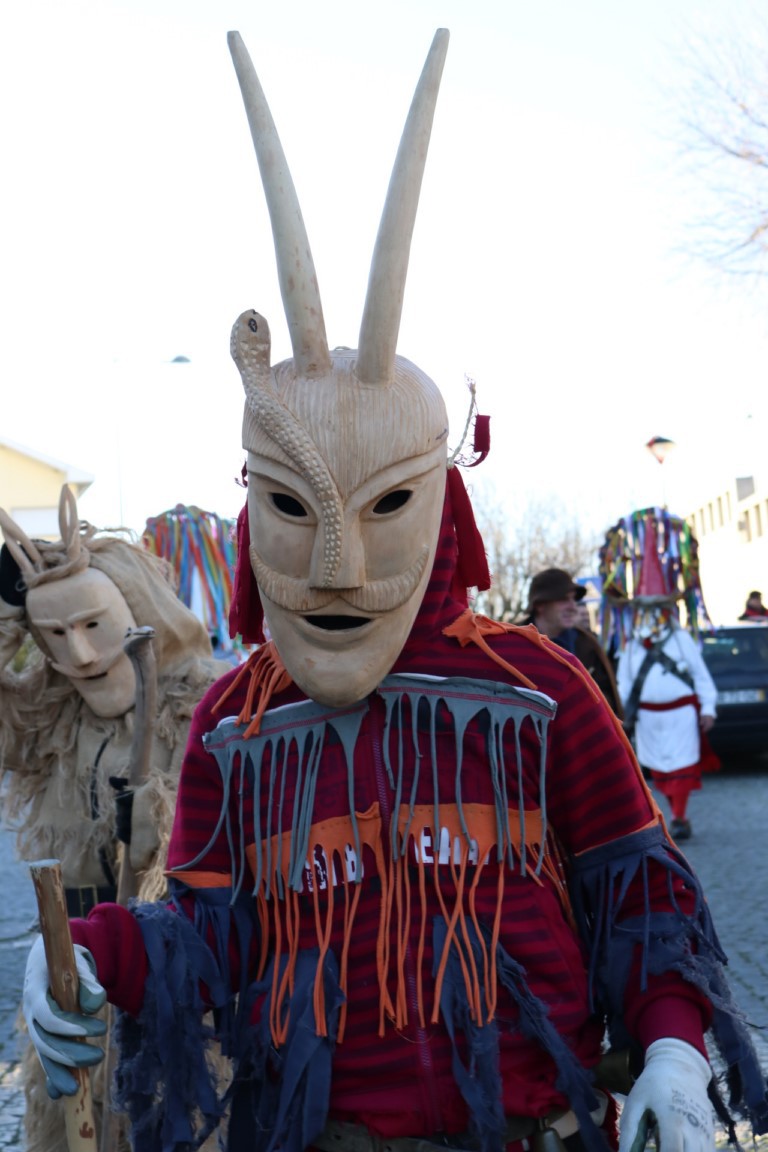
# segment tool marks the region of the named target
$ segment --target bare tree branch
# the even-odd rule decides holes
[[[710,263],[722,271],[736,275],[763,276],[768,269],[768,26],[757,18],[751,20],[748,31],[741,32],[729,23],[728,29],[689,43],[685,62],[689,77],[688,89],[678,94],[678,113],[680,126],[679,159],[691,192],[691,210],[686,231],[689,253]]]
[[[525,615],[529,582],[535,573],[549,567],[562,567],[575,577],[589,575],[597,571],[597,552],[599,541],[587,537],[576,516],[565,511],[555,495],[535,497],[524,507],[517,506],[511,518],[508,501],[504,504],[492,493],[481,502],[476,500],[476,515],[479,528],[485,542],[492,582],[491,588],[478,596],[475,609],[494,619],[506,622],[516,622]]]

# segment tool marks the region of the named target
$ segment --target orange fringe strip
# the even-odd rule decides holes
[[[246,739],[258,734],[263,716],[269,705],[273,695],[287,689],[293,681],[286,669],[273,642],[269,641],[252,654],[240,670],[226,690],[211,709],[213,713],[219,713],[223,705],[246,676],[250,675],[246,699],[236,721],[238,725],[248,725],[242,737]],[[255,708],[253,700],[257,700]]]

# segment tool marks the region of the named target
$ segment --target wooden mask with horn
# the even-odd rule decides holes
[[[356,702],[375,689],[394,663],[409,634],[427,586],[436,551],[446,483],[448,418],[438,386],[420,369],[396,353],[409,254],[436,101],[448,43],[447,30],[436,33],[416,90],[398,150],[374,250],[357,349],[329,349],[312,255],[295,190],[268,105],[240,35],[231,31],[228,41],[242,93],[271,220],[281,293],[293,351],[292,359],[271,366],[269,325],[257,311],[243,312],[232,329],[231,350],[246,392],[242,443],[248,454],[248,510],[251,561],[268,629],[292,678],[310,698],[336,707]]]

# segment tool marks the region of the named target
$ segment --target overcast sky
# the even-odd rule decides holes
[[[413,90],[436,27],[451,33],[412,250],[398,350],[432,375],[446,395],[455,436],[464,421],[466,374],[476,379],[480,409],[491,414],[492,455],[474,480],[477,493],[494,491],[513,508],[542,493],[605,527],[636,506],[667,500],[682,515],[700,474],[753,472],[755,429],[764,414],[768,311],[757,293],[716,281],[704,266],[680,256],[693,208],[691,189],[677,181],[675,141],[680,96],[690,79],[689,43],[696,35],[715,39],[749,24],[750,5],[740,1],[646,0],[641,4],[607,0],[386,0],[284,0],[279,4],[217,0],[31,0],[3,7],[0,17],[0,98],[2,105],[2,282],[4,436],[93,473],[97,480],[81,502],[81,513],[99,526],[143,527],[145,519],[181,502],[231,516],[239,510],[241,383],[229,355],[229,329],[240,311],[254,306],[271,322],[274,362],[289,354],[268,218],[225,32],[240,30],[265,88],[297,188],[316,264],[330,343],[356,346],[370,258],[389,175]],[[643,446],[657,434],[678,446],[662,467]]]

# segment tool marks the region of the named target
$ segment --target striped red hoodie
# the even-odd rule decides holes
[[[220,1037],[239,1069],[230,1118],[230,1147],[301,1150],[317,1138],[328,1117],[365,1125],[382,1136],[472,1133],[483,1151],[503,1148],[505,1116],[543,1117],[557,1108],[576,1110],[587,1147],[605,1147],[605,1135],[592,1126],[593,1072],[607,1040],[641,1050],[661,1035],[679,1036],[705,1052],[702,1032],[722,1023],[722,953],[695,876],[670,840],[619,724],[579,662],[530,628],[507,628],[472,614],[453,592],[457,543],[448,500],[434,572],[412,632],[389,677],[368,699],[342,710],[310,702],[290,681],[271,643],[213,686],[196,711],[183,769],[168,863],[173,897],[171,908],[101,906],[72,933],[92,950],[111,1001],[124,1009],[121,1092],[139,1134],[153,1132],[145,1147],[176,1149],[185,1106],[214,1118],[219,1108],[204,1080],[193,1016],[213,1003]],[[762,1080],[754,1081],[750,1043],[739,1033],[736,1061],[755,1100],[763,1098]],[[161,1103],[146,1107],[159,1077],[167,1082]],[[181,1074],[181,1035],[195,1067]]]

